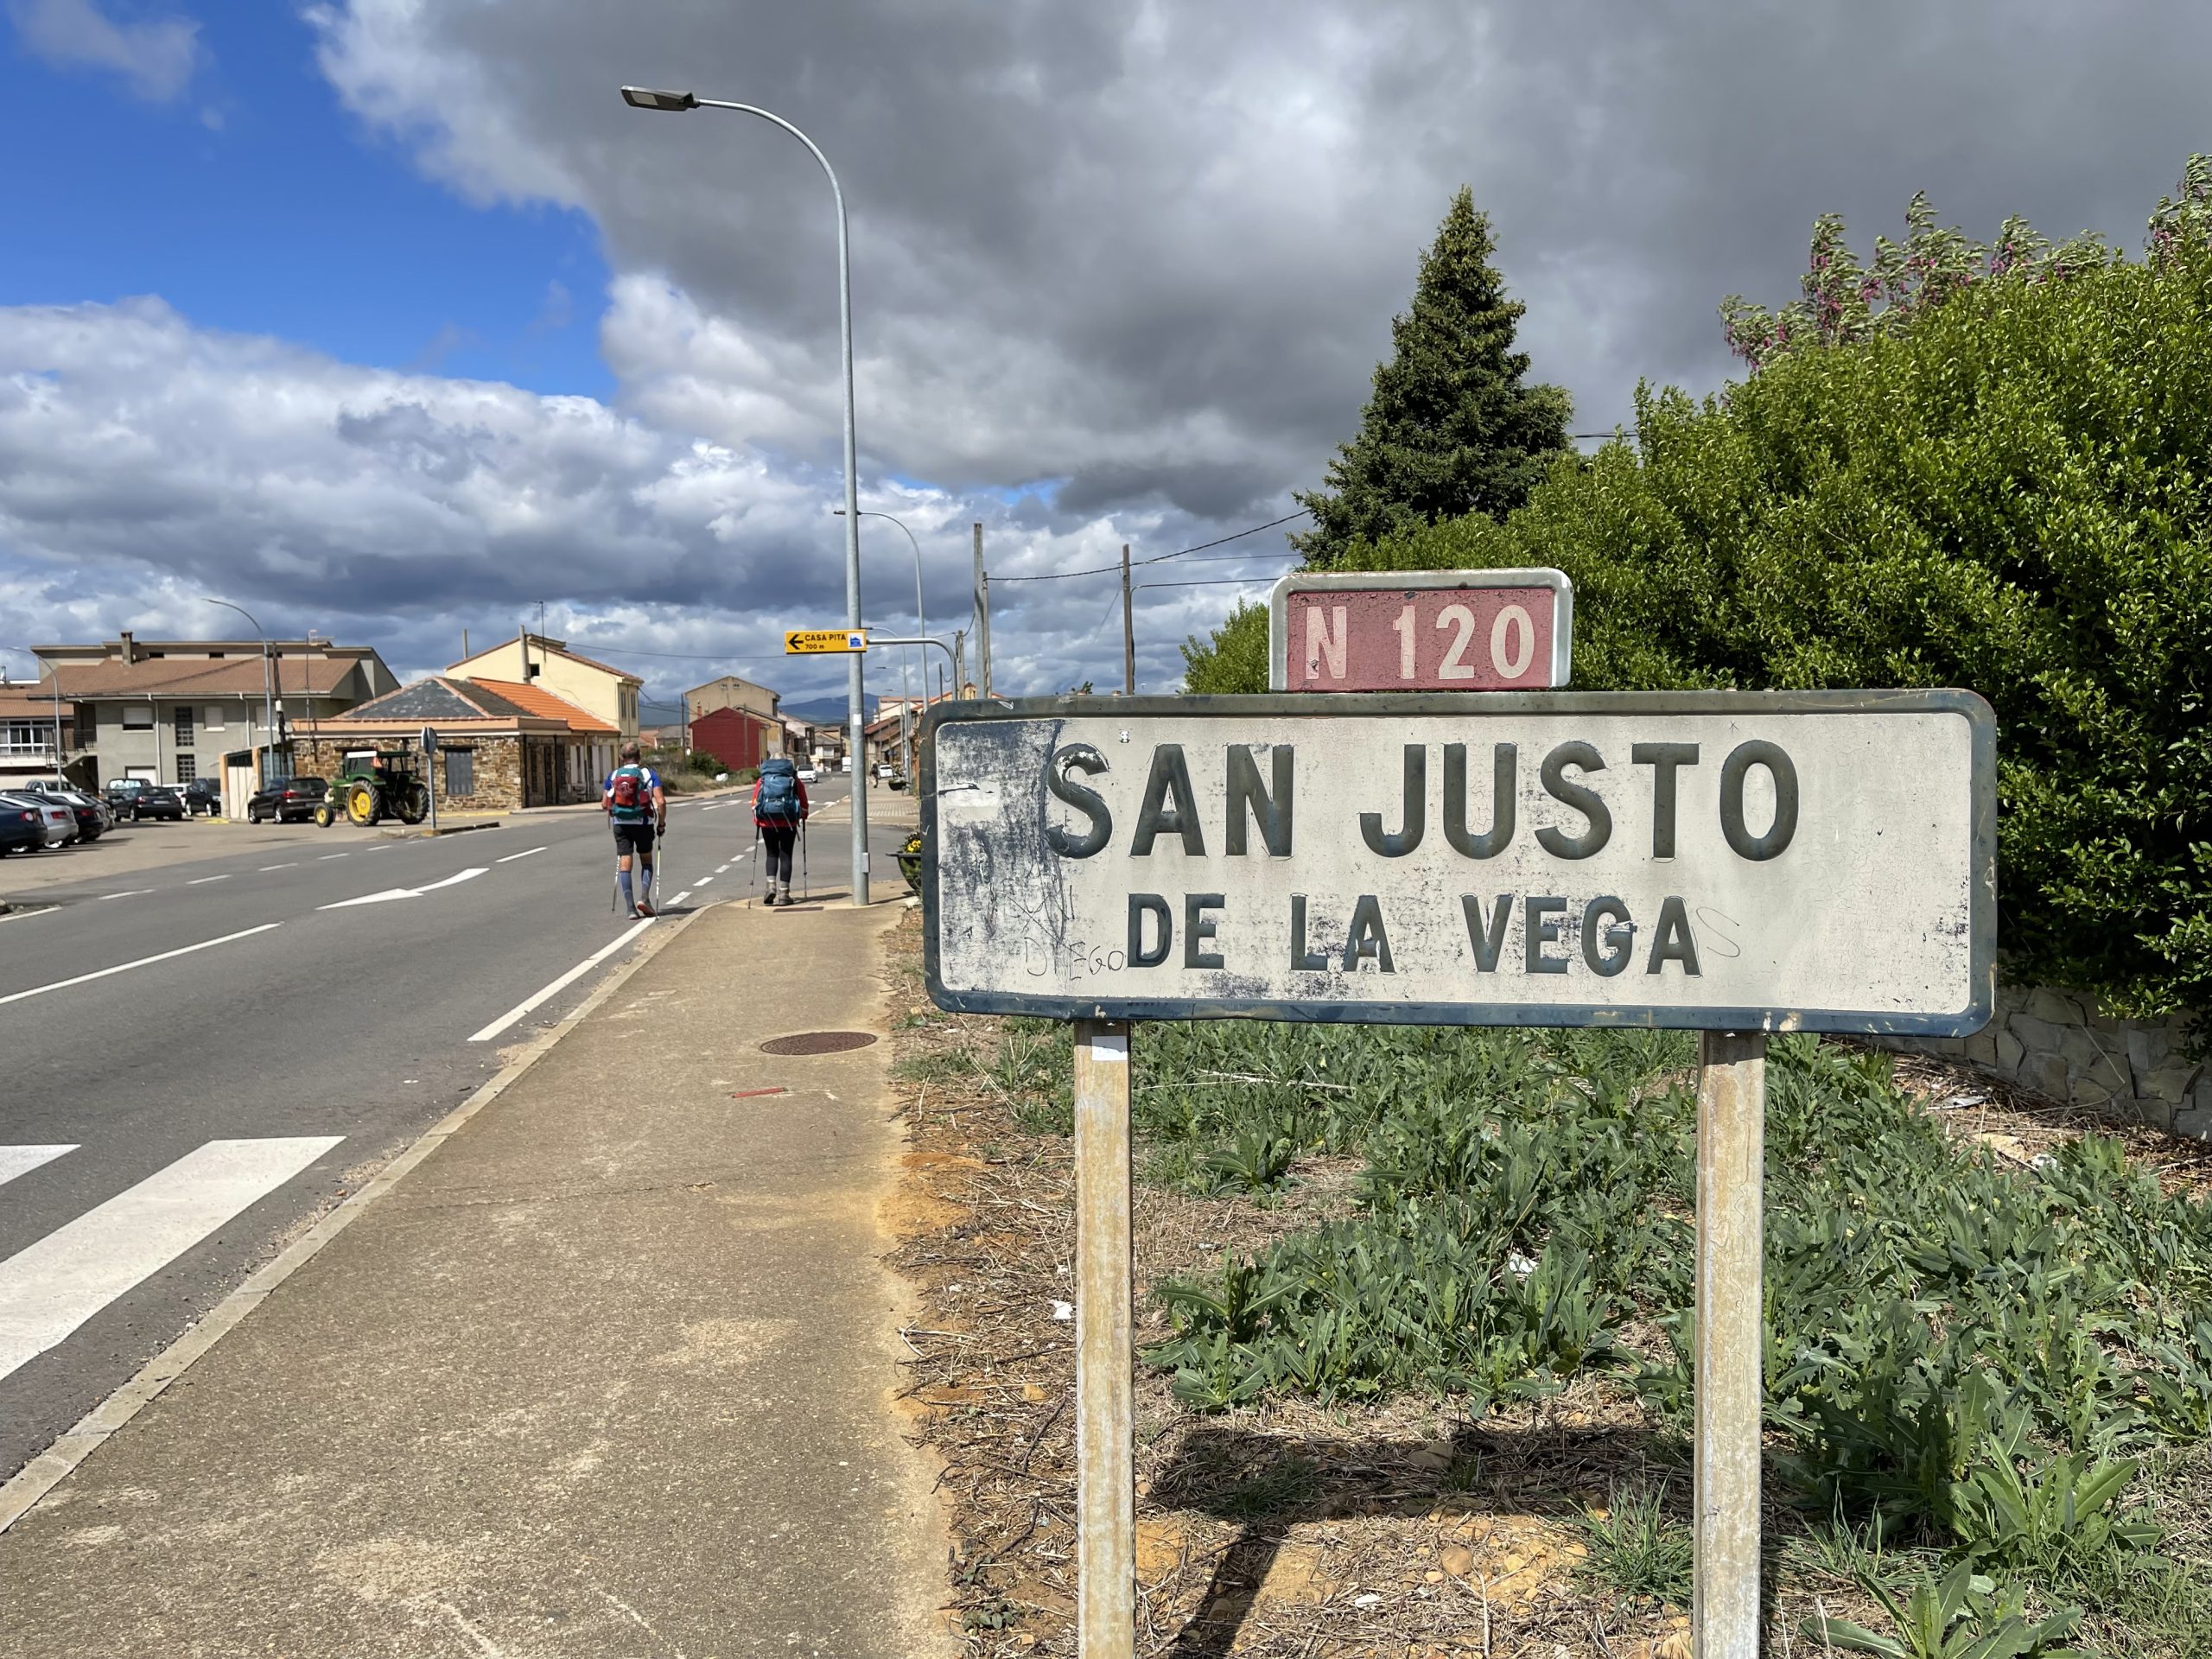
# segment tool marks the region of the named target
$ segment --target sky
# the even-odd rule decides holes
[[[1460,184],[1490,215],[1535,377],[1569,390],[1579,433],[1626,422],[1639,379],[1711,392],[1732,376],[1715,308],[1732,291],[1771,305],[1793,296],[1815,215],[1842,212],[1862,252],[1924,188],[1943,219],[1985,238],[2013,211],[2055,237],[2088,228],[2131,250],[2191,151],[2211,149],[2212,9],[2189,0],[1216,0],[1202,7],[1154,0],[0,0],[0,667],[33,675],[22,646],[99,637],[236,634],[210,596],[247,607],[270,634],[372,644],[407,678],[527,621],[644,676],[651,699],[734,671],[803,700],[842,690],[841,665],[785,658],[781,631],[845,622],[836,216],[823,171],[785,133],[733,111],[647,115],[620,102],[623,81],[762,105],[807,130],[836,168],[850,223],[860,493],[863,518],[863,609],[879,631],[913,632],[918,553],[929,632],[968,625],[972,524],[984,527],[997,689],[1035,693],[1122,683],[1118,584],[1111,574],[1027,581],[1166,555],[1283,517],[1350,435],[1423,251]],[[1292,564],[1280,527],[1139,572],[1139,689],[1173,689],[1182,641]],[[897,658],[871,659],[871,690],[898,690]]]

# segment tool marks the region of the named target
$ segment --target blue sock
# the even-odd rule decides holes
[[[632,888],[632,881],[631,871],[620,868],[618,872],[618,884],[623,908],[634,910],[635,906]]]

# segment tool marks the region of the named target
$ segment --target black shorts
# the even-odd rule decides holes
[[[616,823],[613,827],[618,855],[633,854],[650,856],[654,848],[654,826],[648,821],[633,823]]]

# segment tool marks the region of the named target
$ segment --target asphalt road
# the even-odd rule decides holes
[[[440,838],[276,845],[42,888],[35,899],[55,908],[0,919],[0,1479],[35,1456],[253,1270],[494,1073],[506,1051],[564,1015],[636,944],[639,925],[611,914],[612,849],[597,813],[514,815],[497,829]],[[676,912],[753,893],[749,813],[734,798],[673,809],[660,893]],[[844,890],[845,781],[824,779],[810,839],[815,891]],[[878,896],[899,879],[887,854],[905,832],[886,826],[872,836]],[[611,951],[524,1015],[493,1032],[519,1005],[610,946]]]

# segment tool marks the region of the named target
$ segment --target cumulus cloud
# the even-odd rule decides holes
[[[118,73],[136,95],[150,102],[166,103],[180,96],[190,82],[200,56],[197,23],[183,17],[161,16],[137,22],[119,22],[108,16],[92,0],[10,0],[8,11],[23,46],[41,60],[59,67],[97,68]]]
[[[200,594],[243,599],[270,629],[369,640],[409,671],[432,669],[460,654],[459,629],[505,630],[548,601],[550,624],[586,649],[665,653],[632,663],[661,696],[730,666],[803,691],[805,678],[779,657],[782,629],[844,620],[841,479],[764,453],[687,437],[588,397],[542,396],[505,385],[353,366],[277,340],[199,329],[159,300],[118,304],[0,308],[0,607],[13,634],[80,638],[127,626],[190,634],[211,625]],[[914,486],[870,493],[868,505],[901,518],[926,554],[925,600],[937,630],[965,623],[970,522],[989,524],[995,558],[1010,572],[1064,568],[1116,555],[1112,524],[1024,523],[1004,502]],[[891,633],[912,632],[914,549],[893,525],[868,519],[864,536],[869,620]],[[1007,683],[1049,689],[1065,677],[1055,658],[1079,608],[1048,597],[1029,606]],[[807,664],[830,690],[835,669]],[[1165,639],[1157,667],[1173,672]]]
[[[0,313],[0,602],[66,632],[158,613],[215,582],[353,638],[388,630],[395,661],[432,667],[457,651],[457,625],[505,626],[536,599],[583,645],[742,657],[800,695],[816,685],[772,654],[776,628],[840,616],[838,295],[828,188],[806,151],[765,124],[731,112],[645,115],[620,104],[621,80],[759,100],[805,126],[836,164],[851,214],[860,441],[867,502],[902,516],[923,543],[932,621],[965,620],[969,523],[988,525],[1001,683],[1035,690],[1120,678],[1113,580],[1012,581],[1156,554],[1277,515],[1350,433],[1421,251],[1460,182],[1491,212],[1537,375],[1569,387],[1584,431],[1624,421],[1640,377],[1711,389],[1728,371],[1713,307],[1731,289],[1772,301],[1792,292],[1814,214],[1842,210],[1863,245],[1919,187],[1976,234],[2018,210],[2055,234],[2093,226],[2126,244],[2203,131],[2198,66],[2212,48],[2212,9],[2172,3],[2087,10],[2051,0],[1813,0],[1753,15],[1690,0],[1223,0],[1223,3],[703,0],[324,0],[308,9],[324,74],[365,127],[468,201],[555,204],[593,217],[613,274],[598,322],[611,403],[347,365],[267,340],[207,333],[156,304]],[[1179,637],[1220,617],[1236,588],[1141,591],[1141,682],[1172,684]],[[912,590],[905,538],[873,519],[864,537],[872,620]],[[1280,569],[1277,531],[1235,546],[1249,562],[1166,567],[1181,581]],[[84,0],[11,0],[16,17],[99,17]],[[688,683],[688,658],[656,672],[655,690]]]
[[[1793,286],[1812,216],[1832,207],[1888,230],[1916,188],[1984,234],[2016,210],[2062,233],[2093,225],[2128,240],[2202,133],[2198,65],[2212,46],[2212,10],[2175,3],[2120,9],[1987,0],[1932,9],[1909,0],[1819,0],[1758,15],[1692,1],[1287,0],[1175,7],[1158,0],[1005,0],[918,8],[886,0],[670,0],[643,10],[579,0],[352,0],[319,11],[327,70],[362,118],[415,143],[427,168],[479,199],[549,200],[591,213],[625,273],[607,327],[610,359],[633,366],[662,410],[716,437],[827,455],[835,445],[836,302],[830,207],[816,164],[791,140],[745,116],[633,112],[615,98],[620,79],[762,102],[807,128],[837,167],[851,211],[864,443],[878,467],[963,486],[1052,482],[1089,506],[1160,501],[1198,514],[1253,512],[1314,478],[1332,444],[1347,435],[1421,251],[1460,182],[1492,213],[1538,373],[1570,387],[1586,430],[1622,420],[1639,376],[1712,387],[1727,370],[1713,308],[1732,289],[1780,296]]]

